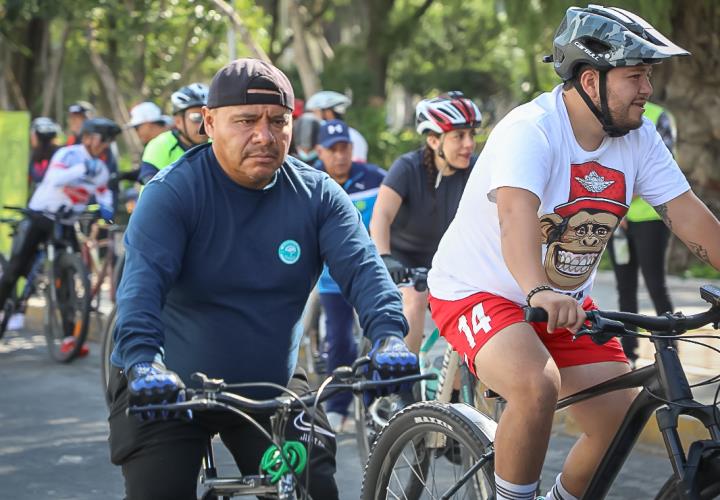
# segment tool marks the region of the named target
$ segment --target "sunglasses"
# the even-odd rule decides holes
[[[202,115],[200,112],[193,112],[191,113],[187,113],[186,115],[187,119],[194,123],[198,123],[196,124],[202,123],[203,120]]]

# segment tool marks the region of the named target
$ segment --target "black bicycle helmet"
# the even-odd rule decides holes
[[[189,108],[205,106],[207,103],[208,92],[209,90],[207,85],[200,83],[193,83],[179,89],[171,95],[173,114],[177,114],[183,112]]]
[[[96,118],[88,119],[83,122],[81,130],[81,135],[92,134],[99,134],[102,138],[103,141],[113,140],[121,131],[121,128],[113,121],[107,118],[100,117]]]
[[[553,43],[553,55],[545,58],[545,62],[552,62],[555,70],[562,80],[566,82],[576,77],[577,69],[585,63],[600,71],[600,91],[601,111],[594,105],[577,80],[573,84],[583,99],[600,121],[608,134],[614,137],[625,135],[629,130],[622,129],[613,125],[607,108],[606,73],[612,68],[648,64],[657,64],[670,57],[689,55],[689,52],[676,45],[661,34],[645,20],[630,12],[622,9],[591,4],[586,8],[570,7],[556,32]]]

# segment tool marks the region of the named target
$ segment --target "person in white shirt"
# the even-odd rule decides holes
[[[13,243],[13,251],[7,267],[0,278],[0,312],[19,278],[28,273],[40,244],[47,240],[53,230],[55,219],[68,224],[68,239],[77,246],[71,225],[85,209],[93,196],[100,206],[100,216],[106,219],[112,219],[113,196],[107,185],[109,178],[109,171],[107,166],[99,157],[113,140],[121,131],[120,127],[111,120],[104,118],[90,118],[83,123],[80,133],[81,143],[60,148],[53,156],[46,173],[30,200],[28,207],[32,212],[21,221]]]
[[[641,18],[621,9],[592,6],[585,8],[570,7],[554,38],[553,67],[565,83],[510,112],[494,129],[470,177],[454,219],[439,245],[429,277],[432,315],[441,332],[481,380],[509,402],[499,422],[495,444],[495,463],[497,499],[534,499],[558,398],[630,371],[618,339],[597,346],[586,335],[573,342],[572,335],[585,320],[585,310],[594,308],[590,293],[601,254],[635,193],[653,205],[676,235],[701,259],[720,269],[720,223],[695,195],[651,122],[643,116],[644,106],[653,91],[649,78],[654,64],[689,53],[672,43]],[[583,432],[546,499],[573,499],[580,497],[636,393],[620,390],[572,406],[570,411]],[[546,309],[549,319],[548,324],[527,324],[521,310],[525,304]]]

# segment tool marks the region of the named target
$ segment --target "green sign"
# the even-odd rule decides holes
[[[30,113],[23,111],[0,111],[0,151],[2,151],[3,160],[0,164],[0,206],[8,205],[21,206],[27,206],[28,172],[30,146],[29,143]],[[9,228],[5,225],[0,225],[0,251],[6,255],[10,248]],[[7,211],[0,211],[1,216],[6,217],[16,215]]]

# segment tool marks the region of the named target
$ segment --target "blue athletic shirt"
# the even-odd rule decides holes
[[[365,227],[369,229],[369,224],[379,188],[387,172],[375,164],[359,163],[353,162],[351,168],[348,180],[342,184],[342,188],[348,195],[360,214]],[[340,287],[330,274],[328,267],[324,267],[318,282],[318,292],[323,293],[341,293]],[[325,171],[324,164],[319,160],[315,165],[320,171]]]
[[[112,364],[127,370],[137,362],[149,362],[161,355],[167,367],[177,372],[186,384],[195,370],[233,383],[263,381],[286,385],[295,369],[300,335],[292,332],[324,263],[328,263],[344,294],[359,312],[362,328],[373,341],[388,335],[403,337],[407,330],[400,297],[350,199],[331,177],[288,156],[271,184],[263,190],[251,190],[237,184],[224,174],[209,144],[192,149],[170,167],[161,171],[146,187],[130,221],[125,237],[126,261],[117,299],[118,311]],[[243,391],[254,397],[268,397],[277,393],[271,390]]]

